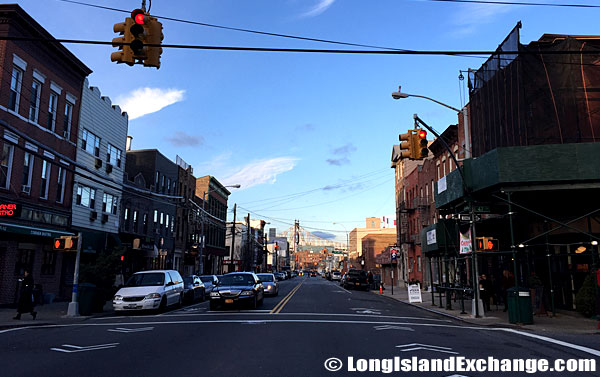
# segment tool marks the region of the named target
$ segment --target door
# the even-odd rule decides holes
[[[174,287],[172,283],[172,279],[168,273],[165,273],[165,295],[167,299],[167,306],[169,306],[173,304],[173,297]]]

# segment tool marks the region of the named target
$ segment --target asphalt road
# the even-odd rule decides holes
[[[469,358],[497,358],[570,359],[594,358],[600,368],[600,351],[589,348],[589,344],[600,343],[593,335],[564,342],[551,337],[535,335],[508,329],[478,327],[459,322],[368,292],[343,290],[338,284],[319,278],[300,277],[281,283],[279,296],[265,299],[263,306],[256,310],[240,310],[208,311],[208,301],[165,313],[107,317],[71,324],[2,330],[0,334],[0,376],[234,376],[263,377],[359,375],[385,375],[381,372],[348,372],[348,358],[361,359],[403,358],[440,359],[457,356]],[[510,376],[531,375],[526,373],[442,372],[395,372],[391,375],[430,376]],[[325,360],[336,357],[342,362],[342,370],[335,372],[325,370]],[[600,372],[548,373],[543,376],[599,376]],[[328,367],[338,367],[334,360]]]

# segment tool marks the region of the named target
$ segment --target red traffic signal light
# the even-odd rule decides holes
[[[136,9],[131,12],[131,17],[134,21],[135,23],[139,25],[143,25],[145,22],[145,12],[141,9]]]
[[[427,132],[424,130],[419,130],[418,135],[419,138],[422,139],[426,139],[427,135]]]
[[[120,258],[121,261],[124,261],[124,257],[123,254]]]
[[[64,245],[64,241],[60,239],[55,239],[54,244],[54,249],[61,249],[61,245]]]
[[[78,243],[78,237],[74,236],[65,236],[58,238],[54,239],[53,248],[55,250],[70,250],[77,249]]]

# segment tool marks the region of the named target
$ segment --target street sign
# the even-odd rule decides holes
[[[391,258],[392,260],[396,260],[397,258],[397,254],[395,251],[391,253]]]

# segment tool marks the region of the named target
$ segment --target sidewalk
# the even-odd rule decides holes
[[[491,305],[491,311],[485,313],[485,316],[476,319],[471,313],[472,302],[469,299],[464,301],[465,310],[466,314],[461,314],[461,300],[451,301],[452,310],[446,309],[446,298],[444,294],[441,295],[442,301],[442,308],[440,308],[439,293],[435,293],[434,301],[435,305],[432,304],[432,292],[422,291],[422,303],[409,303],[407,288],[394,287],[394,295],[391,294],[391,286],[386,285],[383,292],[383,296],[426,310],[457,319],[467,323],[485,326],[518,328],[524,330],[529,330],[537,332],[546,332],[576,334],[600,334],[599,321],[583,317],[576,312],[557,312],[555,318],[550,311],[547,315],[534,315],[532,325],[526,325],[510,324],[508,320],[508,312],[504,312],[504,306],[499,306]],[[378,290],[370,291],[375,294],[380,294]]]
[[[94,313],[90,316],[66,317],[69,302],[55,302],[51,304],[40,305],[35,307],[37,314],[36,320],[33,320],[31,315],[27,313],[22,314],[21,320],[14,320],[13,318],[16,314],[16,308],[0,308],[0,329],[29,326],[35,326],[55,324],[71,323],[79,321],[83,321],[92,318],[101,317],[113,314],[112,301],[107,301],[103,309],[103,313]]]

